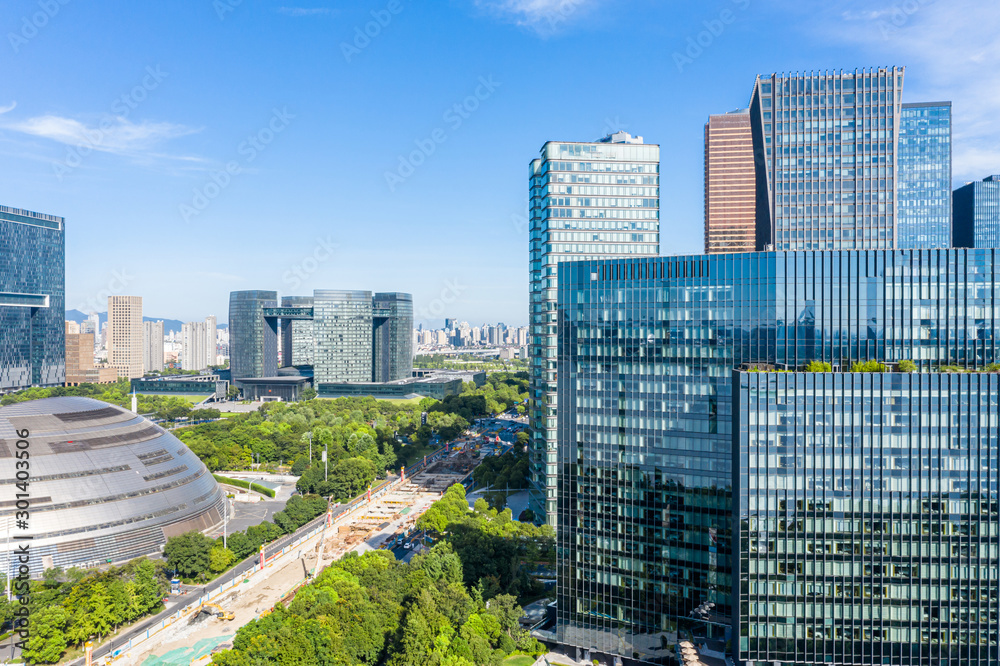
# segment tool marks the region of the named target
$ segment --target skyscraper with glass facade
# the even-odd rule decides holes
[[[892,67],[848,72],[822,72],[758,76],[754,87],[750,112],[756,165],[757,195],[756,209],[758,250],[771,246],[776,250],[893,248],[897,223],[895,187],[902,94],[905,68]]]
[[[315,338],[313,328],[313,322],[311,318],[294,318],[287,316],[281,320],[282,357],[282,366],[287,367],[311,366],[314,360]],[[286,309],[290,308],[312,310],[314,302],[312,297],[285,296],[281,300],[281,308]]]
[[[981,181],[969,183],[954,192],[954,243],[955,247],[1000,248],[1000,175],[992,175]]]
[[[373,301],[373,357],[372,382],[387,382],[408,378],[412,375],[413,361],[413,310],[412,295],[403,293],[375,293]]]
[[[277,373],[277,321],[264,317],[264,308],[277,308],[277,291],[250,290],[231,292],[229,308],[230,364],[232,381],[237,382],[241,379],[251,378],[274,377]]]
[[[672,658],[671,644],[686,632],[719,639],[730,637],[734,608],[733,369],[747,363],[793,370],[812,360],[830,361],[835,371],[869,359],[891,363],[910,358],[925,371],[945,364],[981,368],[999,359],[1000,313],[993,303],[1000,292],[1000,250],[799,251],[572,262],[560,266],[556,317],[558,329],[557,389],[562,417],[558,423],[558,640],[567,645],[659,663]]]
[[[314,363],[314,380],[316,384],[342,382],[371,382],[373,349],[373,294],[368,291],[315,290],[314,295],[314,310],[313,327],[315,340]]]
[[[65,239],[63,218],[4,206],[0,206],[0,392],[34,386],[59,386],[65,382]]]
[[[734,378],[734,428],[738,441],[733,460],[734,526],[733,616],[737,662],[749,666],[781,664],[902,664],[952,666],[999,664],[1000,551],[1000,504],[997,487],[1000,375],[955,373],[735,373]]]
[[[896,247],[901,249],[922,248],[951,248],[952,208],[951,198],[952,130],[950,102],[902,104],[898,144],[897,193],[898,206],[896,240]]]
[[[621,256],[655,256],[659,254],[659,145],[644,144],[642,139],[620,131],[594,143],[548,142],[541,148],[541,156],[530,163],[529,174],[530,239],[529,260],[530,315],[528,412],[532,435],[529,446],[530,458],[531,505],[536,515],[553,524],[556,514],[557,426],[556,373],[556,306],[559,264],[571,260]]]

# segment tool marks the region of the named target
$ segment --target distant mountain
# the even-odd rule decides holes
[[[179,320],[167,319],[162,319],[164,326],[164,334],[174,331],[179,333],[182,329],[183,322]],[[88,315],[78,310],[75,309],[66,311],[65,320],[72,321],[79,323],[87,320]],[[103,325],[107,320],[107,312],[98,312],[100,325]],[[161,318],[143,317],[143,321],[161,321]],[[216,328],[225,329],[228,325],[223,323],[219,323]]]

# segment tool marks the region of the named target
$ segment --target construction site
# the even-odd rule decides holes
[[[141,664],[145,666],[175,666],[211,663],[212,652],[230,647],[232,638],[240,627],[270,612],[276,603],[288,603],[298,590],[330,563],[351,551],[364,552],[389,546],[412,534],[417,519],[448,487],[465,479],[481,458],[475,451],[461,451],[430,463],[427,469],[404,479],[368,499],[364,498],[338,517],[336,522],[283,556],[276,558],[264,568],[212,600],[212,604],[191,609],[184,618],[127,652],[121,653],[111,662],[117,664]]]

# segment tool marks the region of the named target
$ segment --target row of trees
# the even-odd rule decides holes
[[[168,567],[187,579],[205,580],[210,572],[216,574],[223,572],[233,564],[257,552],[261,545],[292,533],[327,510],[327,502],[320,496],[293,496],[282,511],[275,514],[272,522],[268,521],[228,535],[225,545],[222,538],[212,539],[197,531],[188,532],[168,539],[164,552]]]
[[[516,651],[536,655],[545,649],[517,623],[522,612],[514,597],[508,595],[484,596],[482,589],[465,585],[462,559],[446,542],[407,563],[398,562],[390,552],[373,551],[361,556],[351,553],[329,567],[311,584],[302,589],[287,608],[279,605],[273,613],[240,629],[233,641],[233,649],[213,656],[216,666],[249,666],[262,663],[326,665],[344,664],[402,666],[498,666],[504,658]]]
[[[162,564],[143,559],[132,561],[124,566],[89,574],[75,568],[65,572],[58,568],[46,570],[42,581],[32,581],[29,607],[31,634],[22,655],[26,663],[57,663],[70,645],[81,645],[93,636],[101,638],[115,631],[121,626],[162,610],[162,598],[170,587]]]
[[[88,397],[120,406],[127,409],[131,407],[131,390],[129,380],[120,378],[115,384],[83,384],[73,387],[33,388],[5,395],[0,401],[0,406],[31,400],[53,397],[71,396],[76,397]],[[191,402],[175,396],[145,395],[137,395],[138,409],[141,414],[152,414],[159,418],[171,420],[190,416],[192,411]],[[213,410],[216,414],[214,418],[218,417],[218,410]]]
[[[489,507],[485,499],[479,498],[470,512],[463,485],[455,484],[417,520],[417,527],[438,535],[452,546],[463,562],[466,584],[480,586],[487,597],[497,594],[510,594],[522,600],[542,593],[542,587],[530,578],[530,573],[538,564],[555,562],[555,534],[550,525],[536,526],[530,523],[513,520],[510,508],[499,511]]]

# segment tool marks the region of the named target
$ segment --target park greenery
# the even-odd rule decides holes
[[[87,397],[120,406],[127,409],[131,409],[131,393],[130,384],[127,379],[120,379],[112,384],[83,384],[71,387],[33,388],[5,395],[0,401],[0,407],[30,400],[64,396]],[[137,394],[138,413],[152,415],[156,418],[171,420],[182,418],[189,418],[192,412],[192,405],[188,400],[175,396]],[[218,410],[210,410],[214,412],[218,418]]]
[[[287,503],[284,509],[274,515],[273,522],[268,521],[228,535],[225,541],[222,537],[214,539],[194,531],[169,538],[164,550],[168,570],[189,581],[206,581],[211,575],[216,575],[225,571],[233,565],[258,551],[262,545],[295,531],[327,510],[327,502],[320,496],[293,496]]]
[[[218,483],[231,486],[245,489],[262,494],[273,499],[275,495],[275,491],[259,484],[240,479],[235,479],[213,474],[213,476]]]
[[[218,666],[248,666],[267,663],[332,665],[347,664],[398,666],[497,666],[512,653],[539,655],[545,648],[519,626],[521,610],[517,596],[538,591],[527,575],[527,567],[555,551],[551,528],[540,528],[511,521],[509,511],[498,513],[481,502],[470,512],[462,486],[456,484],[428,510],[422,526],[440,537],[437,545],[405,564],[386,551],[373,551],[360,556],[352,552],[323,571],[314,582],[301,589],[287,607],[278,603],[274,612],[241,628],[233,641],[233,649],[213,656]]]
[[[419,354],[414,359],[414,368],[423,369],[437,369],[490,372],[515,372],[527,370],[527,361],[520,359],[501,360],[497,358],[488,358],[463,354]]]
[[[528,488],[529,460],[527,450],[523,445],[521,435],[528,435],[519,432],[518,442],[512,449],[502,456],[493,456],[485,458],[473,471],[473,479],[477,486],[485,490],[484,497],[490,506],[501,509],[505,506],[510,492]],[[530,521],[534,514],[522,515],[518,519]]]
[[[23,656],[26,663],[57,663],[71,646],[80,646],[92,637],[100,639],[117,631],[119,627],[161,610],[163,597],[170,587],[163,564],[144,559],[138,559],[120,567],[113,567],[104,571],[87,572],[74,568],[66,572],[59,568],[46,569],[41,580],[31,581],[28,607],[31,631]],[[5,622],[12,620],[13,604],[4,600],[2,608]]]

